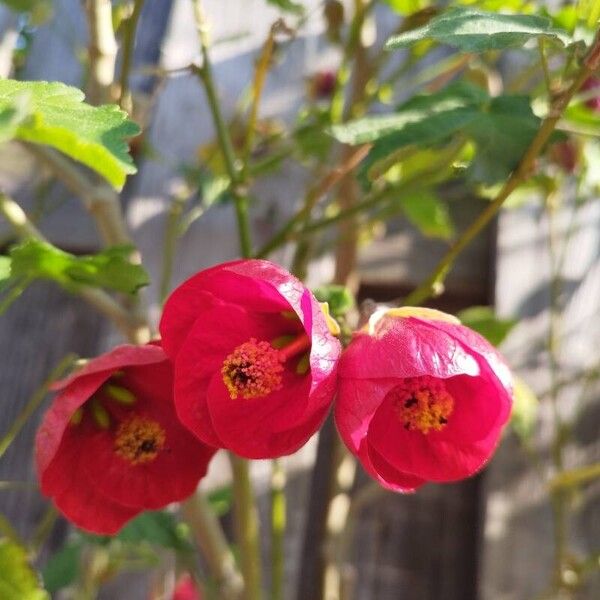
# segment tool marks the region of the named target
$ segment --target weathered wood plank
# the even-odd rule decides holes
[[[82,301],[69,295],[54,285],[39,283],[31,286],[0,320],[0,432],[5,432],[33,393],[45,380],[50,372],[66,354],[73,352],[83,357],[93,356],[101,350],[106,327],[101,318]],[[8,491],[0,490],[0,512],[6,515],[15,528],[25,539],[29,539],[46,506],[37,489],[32,454],[34,434],[43,409],[39,409],[27,423],[21,433],[0,461],[0,480],[23,481],[34,487]]]
[[[512,435],[508,437],[488,470],[484,481],[487,506],[480,591],[483,600],[516,600],[538,596],[551,582],[555,547],[552,511],[545,482],[553,471],[551,457],[555,426],[549,396],[541,396],[538,423],[530,444],[539,452],[541,475],[526,457]],[[504,349],[517,372],[540,394],[548,390],[551,384],[550,361],[547,350],[550,313],[550,285],[549,222],[541,206],[529,204],[521,208],[503,212],[499,224],[496,302],[500,315],[520,317],[521,322],[507,340]],[[556,214],[557,256],[563,255],[562,290],[559,300],[559,332],[558,355],[560,366],[559,379],[568,379],[587,369],[598,366],[600,337],[600,203],[595,200],[580,208],[572,221],[573,204],[569,201]],[[600,440],[598,433],[600,418],[600,383],[597,378],[582,389],[583,380],[563,387],[558,398],[558,409],[564,422],[571,423],[571,436],[564,452],[565,468],[592,463],[600,459]],[[572,513],[568,520],[568,543],[581,558],[597,551],[600,532],[600,486],[595,482],[569,503]],[[600,571],[596,571],[589,584],[574,597],[583,599],[600,597]]]

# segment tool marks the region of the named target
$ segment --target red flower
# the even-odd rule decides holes
[[[584,104],[593,111],[600,112],[600,79],[596,77],[589,77],[583,84],[581,90],[583,92],[589,92],[597,89],[599,94],[595,97],[589,98]]]
[[[199,590],[192,577],[188,574],[184,574],[178,581],[173,592],[172,600],[201,600],[202,598]]]
[[[302,446],[319,427],[327,414],[335,392],[337,359],[340,353],[340,344],[329,331],[326,319],[318,302],[303,284],[279,266],[264,260],[241,260],[219,265],[196,274],[173,292],[166,304],[160,325],[165,350],[175,364],[175,404],[180,419],[205,443],[229,449],[246,458],[269,458],[292,453]]]
[[[337,76],[335,72],[331,71],[320,71],[314,74],[310,82],[310,96],[315,99],[327,99],[332,96],[332,95],[335,90]]]
[[[412,491],[427,481],[454,481],[470,476],[483,467],[496,447],[502,427],[509,417],[512,401],[510,374],[502,358],[486,340],[449,315],[429,309],[402,308],[376,312],[364,330],[357,333],[340,361],[340,385],[335,411],[337,426],[346,445],[360,460],[367,472],[387,488],[398,491]]]
[[[139,346],[123,345],[91,361],[77,372],[54,386],[60,391],[45,416],[36,436],[36,461],[42,493],[52,498],[58,509],[80,528],[97,533],[112,534],[119,530],[125,522],[146,509],[156,509],[189,496],[206,472],[208,463],[215,451],[199,442],[178,421],[172,403],[172,368],[162,349],[156,345]]]

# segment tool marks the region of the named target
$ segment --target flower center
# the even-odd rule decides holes
[[[414,431],[418,430],[425,434],[429,433],[431,430],[438,431],[442,430],[446,425],[454,407],[454,399],[447,390],[443,381],[429,376],[413,378],[407,378],[391,392],[393,396],[392,401],[395,412],[406,430]]]
[[[253,398],[265,396],[272,392],[281,388],[284,356],[267,341],[257,341],[254,337],[235,348],[233,352],[226,357],[221,370],[223,381],[229,392],[231,398],[235,400],[239,395],[243,398]]]
[[[133,415],[120,423],[116,432],[114,443],[114,449],[116,454],[133,465],[143,464],[151,462],[156,459],[159,453],[164,447],[166,439],[165,431],[159,423],[151,419],[137,415]]]

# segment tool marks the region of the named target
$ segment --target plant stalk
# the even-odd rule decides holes
[[[258,515],[251,484],[248,461],[230,452],[229,455],[232,472],[235,522],[238,542],[240,547],[240,555],[241,567],[244,578],[244,600],[260,600],[262,595],[260,545]]]
[[[231,192],[235,206],[240,244],[241,254],[247,257],[251,255],[252,249],[248,211],[248,201],[247,194],[229,132],[222,113],[216,88],[209,50],[209,37],[208,26],[201,0],[192,0],[202,56],[202,67],[193,66],[193,70],[199,77],[203,84],[216,130],[217,136],[227,172],[231,182]]]
[[[235,560],[217,517],[203,494],[199,491],[193,496],[181,504],[182,513],[193,533],[219,589],[220,597],[224,600],[238,600],[241,596],[243,589],[243,581],[236,567]]]
[[[86,96],[89,103],[96,105],[108,103],[111,99],[111,87],[114,81],[117,52],[117,46],[112,21],[112,0],[87,0],[85,6],[89,32],[89,74],[88,87]]]

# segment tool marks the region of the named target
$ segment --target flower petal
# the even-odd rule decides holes
[[[270,458],[290,453],[295,450],[298,443],[289,432],[301,427],[312,415],[312,411],[307,410],[309,406],[309,390],[312,382],[309,376],[300,377],[285,370],[283,388],[264,397],[254,398],[231,398],[219,372],[214,374],[208,389],[207,400],[209,411],[215,432],[222,445],[247,458]],[[326,410],[319,415],[319,422],[325,417]],[[290,450],[290,443],[295,449]]]
[[[500,433],[499,429],[492,429],[490,435],[482,440],[468,444],[458,444],[444,439],[443,432],[432,431],[427,434],[417,431],[407,431],[395,413],[390,399],[386,399],[377,410],[370,424],[367,439],[369,446],[377,452],[396,469],[404,473],[432,481],[453,481],[468,477],[478,471],[487,461]]]
[[[400,378],[418,377],[425,375],[441,378],[445,378],[463,374],[468,375],[479,375],[479,366],[477,360],[452,336],[440,329],[432,329],[416,318],[393,318],[385,317],[379,320],[374,335],[363,332],[358,332],[340,360],[340,376],[358,379],[395,377]]]

